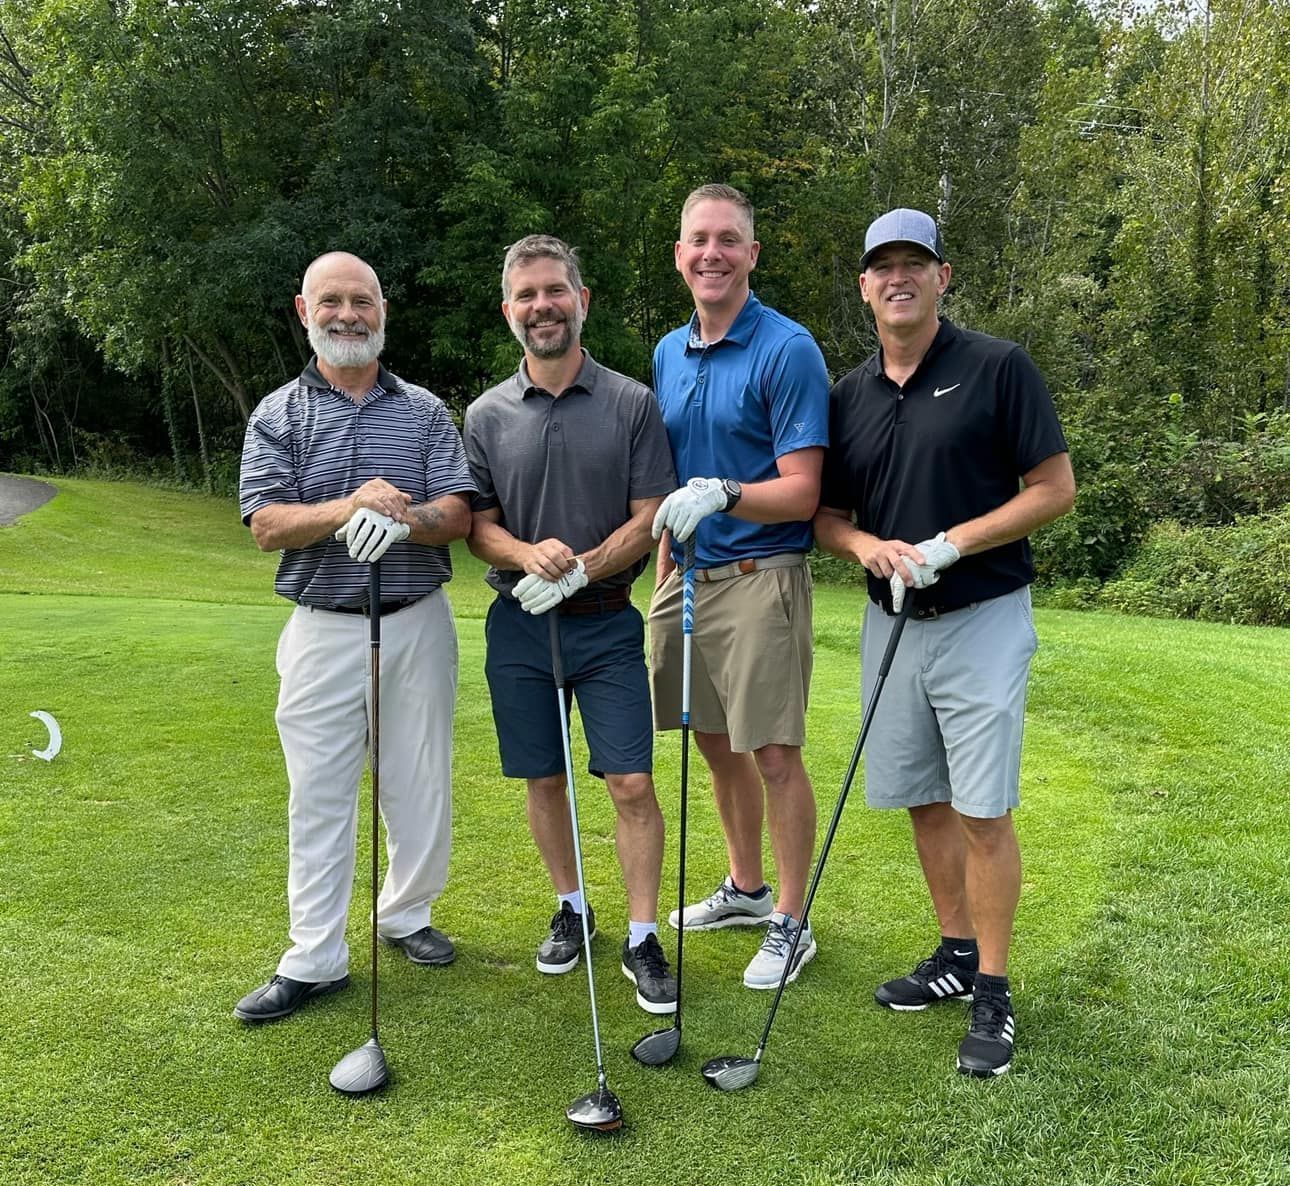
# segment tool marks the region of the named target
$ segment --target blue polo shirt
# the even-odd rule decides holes
[[[829,379],[822,354],[808,330],[750,296],[726,336],[714,344],[701,342],[697,311],[688,323],[665,336],[654,351],[653,379],[680,482],[696,477],[732,478],[746,484],[778,478],[777,458],[800,449],[827,446]],[[809,521],[772,524],[751,523],[725,514],[713,514],[701,521],[696,534],[697,564],[706,568],[742,559],[809,550],[813,538]],[[682,550],[674,546],[674,555],[680,563]]]

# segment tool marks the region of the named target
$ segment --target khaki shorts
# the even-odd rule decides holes
[[[696,731],[728,735],[733,752],[750,752],[771,744],[801,747],[805,741],[805,719],[812,666],[812,584],[808,566],[764,569],[724,580],[696,582],[691,682],[691,725]],[[651,683],[656,731],[680,728],[683,639],[681,626],[682,582],[680,571],[675,569],[655,592],[650,609]]]

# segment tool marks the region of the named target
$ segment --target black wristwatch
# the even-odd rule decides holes
[[[728,513],[736,506],[742,496],[742,487],[740,483],[732,479],[723,479],[721,485],[727,497],[727,501],[723,510]]]

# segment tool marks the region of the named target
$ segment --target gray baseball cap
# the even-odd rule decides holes
[[[881,215],[870,224],[865,234],[865,250],[860,262],[860,271],[865,270],[872,256],[878,249],[893,243],[911,244],[930,252],[940,263],[945,261],[944,247],[939,229],[933,219],[924,212],[906,208],[897,208]]]

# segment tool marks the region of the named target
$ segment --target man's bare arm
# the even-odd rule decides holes
[[[574,557],[573,551],[561,541],[553,538],[530,544],[520,540],[502,525],[500,507],[474,512],[467,544],[472,553],[500,570],[514,570],[542,576],[549,580],[557,580],[570,570]]]
[[[311,504],[287,503],[270,504],[256,511],[249,522],[253,538],[262,551],[304,548],[332,536],[363,506],[403,521],[412,498],[383,479],[376,478],[366,482],[346,498]]]
[[[443,545],[468,536],[471,530],[472,516],[466,495],[453,493],[410,507],[403,516],[410,529],[409,541],[423,545]]]
[[[651,528],[655,514],[663,499],[662,495],[645,499],[634,499],[629,501],[630,518],[600,544],[581,555],[589,583],[615,574],[627,568],[651,550],[653,543]]]

